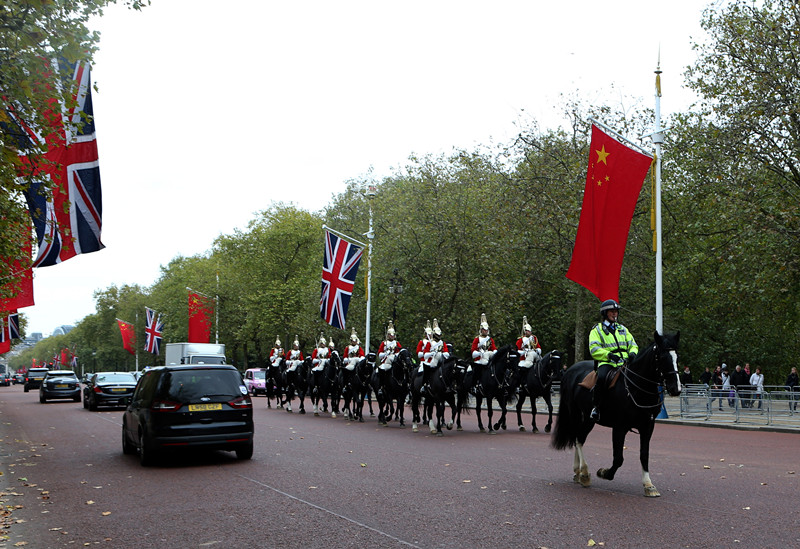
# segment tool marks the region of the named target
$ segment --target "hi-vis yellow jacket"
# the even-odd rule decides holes
[[[607,326],[603,323],[599,323],[590,331],[589,338],[589,349],[592,357],[599,365],[608,364],[614,367],[622,365],[623,361],[627,359],[631,353],[638,354],[638,347],[633,337],[627,329],[623,325],[616,323]],[[608,357],[612,353],[618,356],[620,361],[614,361]]]

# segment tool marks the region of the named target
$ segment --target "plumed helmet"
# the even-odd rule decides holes
[[[278,335],[277,337],[276,335],[275,346],[276,348],[280,348],[281,346],[281,342]]]
[[[523,316],[522,326],[523,332],[528,331],[532,331],[532,326],[528,323],[527,316]]]
[[[606,312],[613,310],[620,311],[620,306],[614,299],[609,299],[602,302],[600,309],[600,314],[602,319],[606,319]]]
[[[388,323],[386,331],[386,336],[390,335],[394,336],[397,335],[392,322],[391,319]]]
[[[485,313],[482,313],[481,316],[480,326],[479,326],[481,330],[485,330],[488,331],[489,327]]]
[[[439,326],[438,321],[435,317],[433,320],[433,329],[432,331],[434,335],[440,336],[442,335],[442,331]]]
[[[351,342],[358,344],[360,343],[360,341],[355,330],[353,327],[350,338]]]
[[[331,339],[328,344],[328,347],[331,349],[335,349],[335,344],[332,338]]]
[[[324,347],[327,343],[325,336],[324,338],[324,334],[321,333],[318,341],[317,344],[318,348],[320,346]]]
[[[293,342],[293,346],[298,347],[298,349],[300,345],[299,340],[297,335],[296,334]]]
[[[431,321],[429,320],[427,320],[426,325],[424,329],[426,336],[430,337],[432,334]]]

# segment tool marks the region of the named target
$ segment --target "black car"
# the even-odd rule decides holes
[[[127,398],[133,394],[137,381],[132,372],[99,372],[90,375],[84,384],[83,393],[83,407],[95,411],[100,406],[122,406]]]
[[[49,371],[49,368],[31,368],[27,370],[24,388],[24,392],[28,392],[32,389],[39,389],[44,378]]]
[[[10,386],[11,384],[11,375],[6,373],[2,373],[1,375],[0,373],[0,386]]]
[[[13,383],[14,385],[23,384],[25,383],[25,375],[23,374],[19,374],[19,373],[14,375],[13,379]]]
[[[171,365],[150,369],[142,374],[123,416],[122,435],[123,454],[134,454],[138,452],[142,465],[151,465],[164,451],[190,448],[202,448],[235,451],[238,459],[252,458],[254,427],[252,402],[239,372],[235,367],[227,365]]]
[[[39,399],[40,403],[44,403],[51,399],[71,399],[76,402],[79,402],[81,398],[81,392],[80,383],[75,372],[67,370],[50,370],[46,375],[42,381],[39,390]]]

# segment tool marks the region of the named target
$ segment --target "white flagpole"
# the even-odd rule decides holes
[[[655,328],[658,333],[663,334],[663,324],[662,267],[661,192],[661,157],[662,153],[661,146],[664,141],[663,130],[661,126],[660,99],[661,95],[660,66],[660,51],[656,72],[655,117],[655,128],[651,137],[655,148],[656,160],[655,174],[656,176],[655,191],[656,245],[655,287],[656,299],[656,324]]]
[[[373,227],[373,212],[371,202],[376,193],[376,188],[374,184],[368,184],[366,194],[369,206],[369,229],[365,236],[368,238],[368,263],[367,286],[367,293],[365,339],[365,355],[368,356],[370,351],[371,310],[371,265],[372,245],[374,236]]]

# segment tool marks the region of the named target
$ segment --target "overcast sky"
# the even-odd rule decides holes
[[[346,182],[372,171],[378,179],[407,164],[407,157],[508,142],[534,118],[545,128],[561,125],[561,94],[576,94],[586,102],[615,105],[633,99],[654,107],[654,70],[661,50],[663,116],[686,109],[695,98],[683,87],[683,70],[696,59],[690,44],[703,37],[699,22],[706,2],[688,0],[654,3],[629,0],[540,2],[536,1],[268,1],[156,0],[140,13],[113,6],[93,26],[103,34],[91,77],[100,89],[93,96],[103,191],[103,241],[107,249],[35,271],[35,306],[21,310],[29,320],[27,331],[49,334],[59,325],[73,324],[96,310],[92,292],[114,285],[155,283],[163,266],[176,256],[204,253],[218,235],[244,228],[255,212],[281,200],[315,212],[345,189]]]

